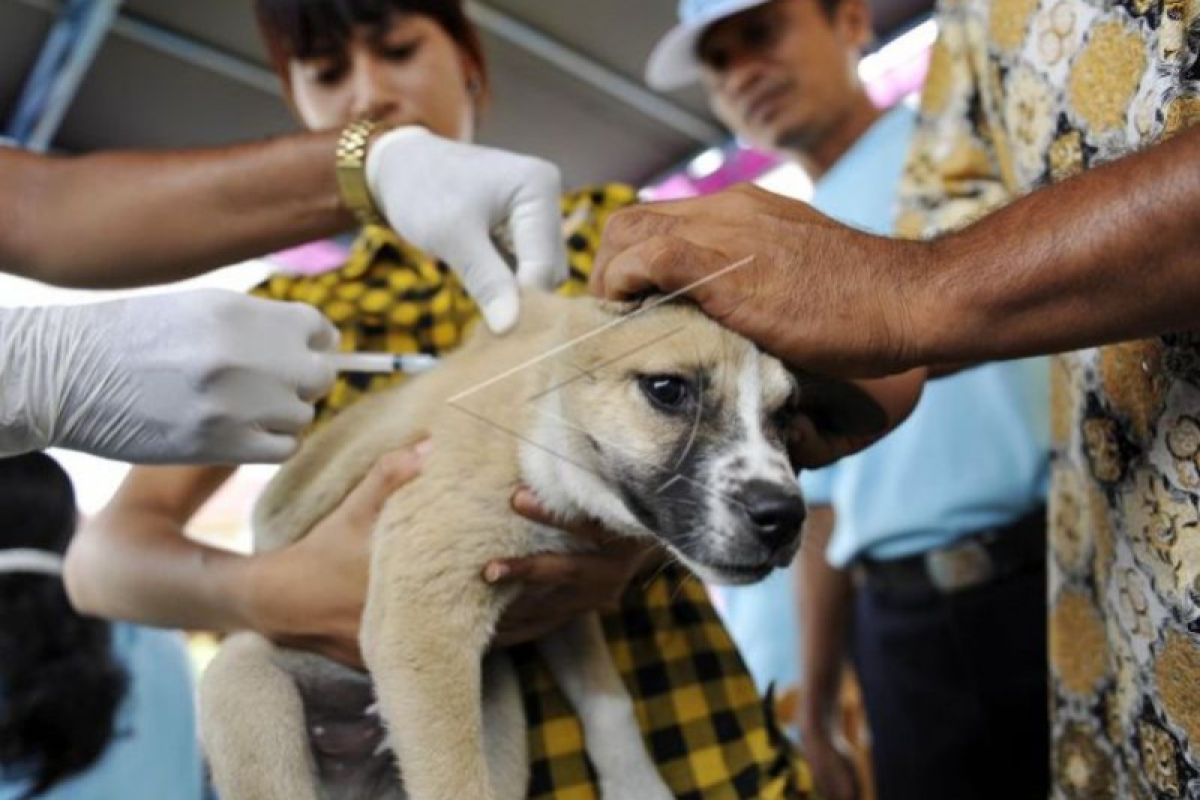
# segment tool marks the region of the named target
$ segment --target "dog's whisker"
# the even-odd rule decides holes
[[[528,398],[526,402],[532,402],[544,396],[558,391],[585,376],[594,377],[594,372],[633,355],[642,352],[651,346],[673,336],[685,328],[681,325],[665,333],[643,342],[639,342],[636,346],[605,360],[601,361],[589,370],[572,364],[571,366],[581,373],[548,388],[538,392]]]
[[[702,492],[713,496],[731,505],[740,507],[744,507],[744,503],[740,500],[717,489],[709,486],[703,482],[679,472],[672,472],[672,476],[677,476],[679,480],[683,480]],[[660,471],[670,471],[665,467],[657,467],[656,469]]]
[[[569,349],[612,328],[628,323],[633,319],[686,294],[697,287],[721,277],[752,262],[756,256],[750,255],[714,272],[708,274],[674,291],[644,305],[631,313],[606,323],[556,346],[513,367],[476,384],[452,396],[449,401],[453,403],[469,395],[475,393],[506,378]]]
[[[685,571],[683,575],[673,589],[669,599],[672,603],[678,599],[686,588],[688,580],[694,579],[694,575],[689,571]]]
[[[690,454],[700,427],[700,422],[704,399],[703,393],[704,389],[704,378],[701,374],[698,381],[698,397],[695,406],[695,412],[689,432],[688,439],[678,458],[672,468],[677,470]],[[696,363],[701,363],[698,348],[693,339],[694,356]]]
[[[666,557],[663,560],[646,578],[642,586],[642,591],[646,591],[655,580],[659,577],[673,564],[680,564],[678,558],[672,553],[664,548],[663,552]]]
[[[675,473],[665,482],[655,489],[655,494],[659,494],[671,486],[683,477],[679,473]]]
[[[571,421],[546,409],[538,408],[538,413],[544,417],[560,423],[574,430],[581,432],[590,436],[597,441],[607,445],[615,450],[620,452],[627,457],[634,458],[636,455],[621,445],[606,438],[602,438],[598,437],[593,433]]]
[[[591,468],[553,450],[516,431],[507,428],[494,421],[455,402],[449,401],[448,405],[481,421],[527,444],[599,478],[603,478]]]

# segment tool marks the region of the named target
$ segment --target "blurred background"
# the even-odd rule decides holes
[[[63,154],[84,153],[98,149],[208,146],[270,136],[297,129],[270,71],[247,0],[0,0],[0,135],[21,146]],[[711,115],[699,88],[661,95],[645,87],[640,76],[653,43],[675,22],[675,0],[468,0],[468,14],[481,29],[493,79],[494,102],[483,120],[480,142],[538,155],[560,164],[568,187],[599,181],[623,181],[642,187],[646,199],[665,199],[712,191],[745,179],[795,197],[806,198],[812,187],[801,169],[731,141]],[[884,105],[912,95],[919,86],[934,36],[930,0],[873,0],[878,39],[859,67],[873,97]],[[244,547],[246,508],[273,469],[243,468],[197,519],[196,533],[227,546]],[[281,264],[297,271],[318,271],[337,265],[343,245],[333,240],[228,268],[191,283],[246,289]],[[104,505],[128,467],[75,453],[55,453],[72,474],[85,515]],[[92,301],[108,293],[64,291],[0,275],[0,305]]]

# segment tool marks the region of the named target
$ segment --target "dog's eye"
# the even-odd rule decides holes
[[[687,381],[677,376],[661,375],[642,376],[639,380],[640,387],[653,404],[665,410],[678,410],[686,404],[691,394],[689,385]]]
[[[782,405],[775,409],[770,416],[771,423],[778,427],[784,427],[789,426],[800,411],[799,393],[793,392]]]

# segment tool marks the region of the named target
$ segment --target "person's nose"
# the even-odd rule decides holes
[[[352,90],[351,111],[354,118],[386,119],[394,114],[398,105],[398,99],[390,89],[387,78],[386,65],[370,51],[359,51],[352,56]]]

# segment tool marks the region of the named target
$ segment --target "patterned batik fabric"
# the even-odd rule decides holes
[[[809,771],[775,725],[768,702],[758,696],[752,680],[698,580],[675,566],[628,588],[618,612],[603,618],[609,649],[634,702],[642,732],[665,780],[677,797],[690,800],[795,799],[811,797]],[[320,309],[339,328],[343,350],[441,354],[459,345],[477,319],[477,310],[451,269],[405,243],[386,227],[364,228],[343,268],[316,276],[274,275],[254,291],[260,297],[308,303]],[[531,800],[589,800],[599,797],[578,720],[533,646],[513,648],[530,726]],[[571,275],[559,292],[571,296],[584,294],[603,226],[612,213],[634,202],[637,194],[629,187],[609,185],[566,194],[561,207]],[[326,421],[368,393],[402,382],[406,376],[345,374],[318,407],[317,425]]]
[[[1050,665],[1055,799],[1200,797],[1200,337],[1182,334],[1062,355],[1054,363],[1052,414],[1055,456],[1050,506]],[[928,236],[964,225],[1021,194],[1158,142],[1200,121],[1200,2],[1193,0],[946,0],[903,188],[899,230],[909,236]]]

